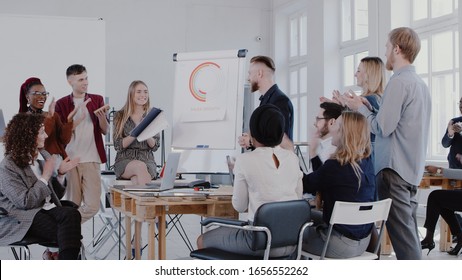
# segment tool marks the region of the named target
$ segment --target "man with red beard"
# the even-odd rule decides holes
[[[343,96],[347,106],[352,110],[356,110],[365,115],[371,127],[371,132],[376,135],[375,161],[376,177],[379,199],[391,198],[393,201],[387,222],[387,228],[397,259],[421,259],[421,246],[418,235],[416,213],[417,206],[416,193],[424,171],[431,110],[431,100],[428,87],[425,83],[417,74],[412,64],[420,50],[420,40],[415,31],[407,27],[401,27],[393,30],[389,33],[386,45],[386,69],[394,72],[385,89],[381,106],[377,114],[372,112],[362,103],[362,99],[354,94]]]
[[[255,56],[250,61],[250,65],[248,73],[248,80],[251,86],[251,92],[260,92],[260,106],[266,104],[273,104],[280,110],[285,120],[285,137],[288,137],[291,141],[293,138],[293,125],[294,121],[293,108],[291,101],[278,87],[274,80],[275,69],[275,65],[272,59],[266,56]],[[241,147],[246,148],[251,148],[250,137],[248,133],[243,133],[243,135],[239,137],[238,141]]]
[[[315,133],[311,139],[309,147],[310,160],[312,164],[312,169],[315,170],[323,163],[330,158],[331,154],[335,152],[336,147],[332,145],[332,141],[331,130],[336,120],[341,114],[345,107],[333,102],[324,102],[320,104],[320,109],[315,119],[314,125],[316,129]]]

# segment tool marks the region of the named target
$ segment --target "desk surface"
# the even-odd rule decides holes
[[[127,259],[130,259],[129,253],[131,253],[130,245],[131,227],[131,219],[135,219],[135,258],[140,259],[140,245],[141,223],[147,222],[149,227],[148,246],[148,259],[154,259],[154,235],[156,218],[158,218],[159,251],[158,256],[159,259],[165,259],[166,255],[166,229],[165,227],[166,215],[171,214],[195,214],[207,217],[211,216],[218,217],[237,218],[238,214],[234,209],[231,202],[232,194],[232,187],[224,186],[210,192],[211,195],[197,195],[193,193],[190,195],[183,193],[179,196],[175,196],[175,189],[170,197],[168,193],[162,192],[161,196],[145,195],[146,192],[131,192],[110,186],[111,200],[112,207],[126,216],[126,243]]]

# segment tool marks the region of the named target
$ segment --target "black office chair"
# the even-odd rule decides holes
[[[21,240],[7,245],[6,247],[10,247],[14,257],[17,260],[30,260],[31,256],[29,246],[37,244],[46,247],[52,247],[57,248],[58,246],[57,242],[52,242],[44,241],[38,238],[34,237],[28,237]],[[81,248],[79,254],[79,259],[83,260],[86,259],[85,252],[85,247],[81,243]],[[8,215],[8,211],[2,207],[0,207],[0,217]],[[66,205],[72,205],[73,202],[63,201]],[[58,207],[62,206],[60,202]],[[20,253],[16,250],[18,248]]]
[[[221,226],[253,231],[252,250],[265,250],[263,257],[238,254],[214,248],[205,248],[196,250],[191,252],[190,256],[194,258],[208,260],[234,260],[257,259],[299,259],[301,254],[301,245],[303,233],[308,226],[312,225],[310,218],[310,206],[308,202],[304,200],[293,200],[267,203],[259,207],[255,214],[253,225],[250,225],[248,221],[244,221],[216,218],[208,218],[201,222],[204,227]],[[296,251],[290,255],[274,258],[269,258],[270,249],[294,245],[297,246]]]

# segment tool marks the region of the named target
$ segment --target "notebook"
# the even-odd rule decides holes
[[[6,126],[3,113],[2,109],[0,109],[0,137],[1,139],[4,135]]]
[[[122,189],[129,191],[164,191],[169,190],[174,188],[174,184],[179,163],[181,153],[177,152],[171,152],[168,156],[166,164],[164,170],[163,174],[163,178],[156,180],[150,182],[145,185],[127,185]]]

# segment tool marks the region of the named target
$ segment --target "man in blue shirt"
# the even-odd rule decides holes
[[[393,200],[387,223],[387,228],[397,259],[421,259],[421,248],[417,228],[416,210],[417,206],[416,193],[424,171],[428,135],[431,109],[431,101],[428,88],[424,81],[416,74],[415,68],[412,64],[420,50],[420,39],[414,30],[406,27],[393,29],[389,34],[386,46],[386,69],[395,72],[386,86],[381,107],[377,113],[371,112],[365,104],[365,99],[355,95],[345,96],[346,105],[352,110],[356,110],[365,115],[371,126],[371,130],[376,136],[376,144],[375,161],[377,186],[380,199],[392,198]]]

